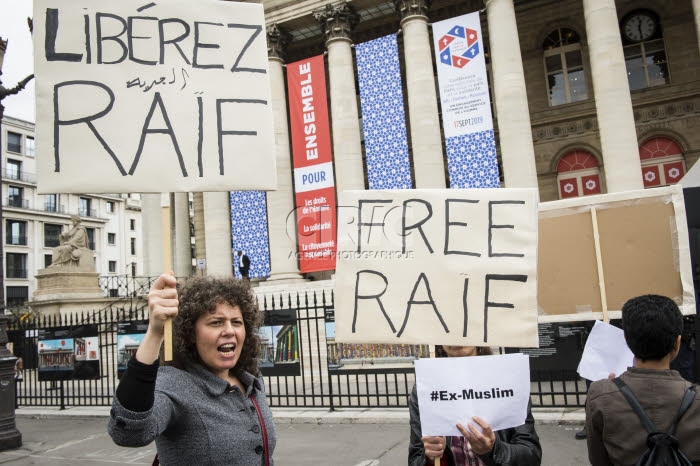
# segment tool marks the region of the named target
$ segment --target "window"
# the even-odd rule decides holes
[[[132,255],[136,255],[136,240],[135,238],[131,238],[130,241],[130,254]]]
[[[116,288],[110,288],[109,291],[109,297],[116,298],[114,297],[118,297],[118,292],[120,291]]]
[[[115,209],[115,202],[111,201],[107,201],[106,204],[106,211],[109,213],[114,213]]]
[[[136,223],[135,219],[130,219],[130,229],[131,231],[135,231],[136,227]]]
[[[6,222],[6,244],[11,245],[27,245],[26,228],[27,224],[25,221],[11,220],[7,219]]]
[[[44,247],[48,247],[52,248],[60,245],[60,237],[62,230],[62,226],[60,225],[44,223]]]
[[[58,212],[63,210],[59,208],[58,203],[58,194],[48,194],[46,195],[45,196],[45,210],[48,212]]]
[[[15,207],[23,207],[23,188],[14,186],[8,186],[8,206]]]
[[[562,157],[557,166],[557,176],[560,199],[596,194],[601,194],[600,177],[598,162],[594,155],[584,150],[575,150],[568,153]]]
[[[20,307],[27,303],[28,299],[28,286],[7,286],[7,307]]]
[[[93,250],[97,249],[95,247],[95,240],[94,242],[95,234],[95,229],[93,228],[86,228],[86,230],[88,238],[88,245],[89,249]]]
[[[44,268],[48,268],[52,263],[52,255],[50,254],[45,254],[44,257]]]
[[[655,137],[642,144],[640,148],[640,156],[644,187],[647,188],[670,185],[679,182],[685,174],[685,163],[682,150],[678,143],[669,138],[663,137]]]
[[[25,155],[31,156],[35,156],[35,142],[34,138],[30,136],[26,136],[25,139]]]
[[[19,180],[21,175],[21,162],[15,160],[7,159],[5,176],[10,179]]]
[[[658,15],[649,10],[635,10],[625,16],[622,20],[620,26],[623,39],[624,53],[628,77],[629,85],[631,91],[668,84],[670,80],[662,31]]]
[[[116,234],[114,233],[108,233],[107,236],[107,240],[109,245],[115,245],[116,243]]]
[[[134,277],[136,276],[136,272],[137,264],[136,262],[132,262],[131,265],[131,273],[132,277]]]
[[[85,217],[89,216],[93,216],[91,210],[91,199],[82,197],[80,197],[79,200],[79,212],[80,216],[84,216]]]
[[[109,261],[108,264],[108,269],[110,273],[116,273],[117,271],[117,262],[115,261]]]
[[[549,103],[553,106],[580,101],[588,99],[588,95],[579,36],[574,30],[566,28],[560,28],[551,33],[545,40],[543,45],[545,70],[548,84]]]
[[[27,271],[26,267],[27,261],[27,254],[19,253],[9,253],[9,251],[6,255],[6,274],[7,278],[23,279],[27,279]]]
[[[7,151],[17,153],[21,153],[21,134],[14,133],[9,131],[7,134],[8,141],[7,139]]]

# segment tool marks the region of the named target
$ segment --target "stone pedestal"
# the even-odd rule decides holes
[[[72,313],[95,311],[108,305],[115,298],[107,298],[98,284],[98,273],[73,270],[69,268],[58,267],[39,270],[36,276],[37,282],[37,288],[28,304],[34,311],[46,315],[63,315]]]

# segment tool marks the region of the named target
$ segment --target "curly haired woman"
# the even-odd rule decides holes
[[[190,277],[178,285],[174,277],[161,275],[149,292],[149,326],[135,357],[131,359],[114,396],[108,432],[117,445],[135,447],[144,446],[155,440],[159,459],[163,464],[172,465],[208,464],[213,465],[271,465],[276,439],[272,416],[265,397],[263,380],[256,366],[261,347],[257,332],[262,319],[249,283],[230,278]],[[164,339],[164,322],[173,317],[174,346],[174,366],[159,368],[158,358],[160,347]]]

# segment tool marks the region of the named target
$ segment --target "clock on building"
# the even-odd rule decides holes
[[[636,11],[627,15],[623,20],[621,26],[622,32],[625,38],[631,42],[639,42],[647,40],[656,35],[658,28],[658,21],[653,13],[646,11]]]

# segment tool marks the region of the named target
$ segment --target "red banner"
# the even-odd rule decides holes
[[[296,198],[296,212],[298,236],[300,270],[303,273],[330,270],[335,270],[336,246],[336,209],[326,86],[323,56],[321,55],[287,65],[287,77],[289,100],[289,116],[290,122]]]

